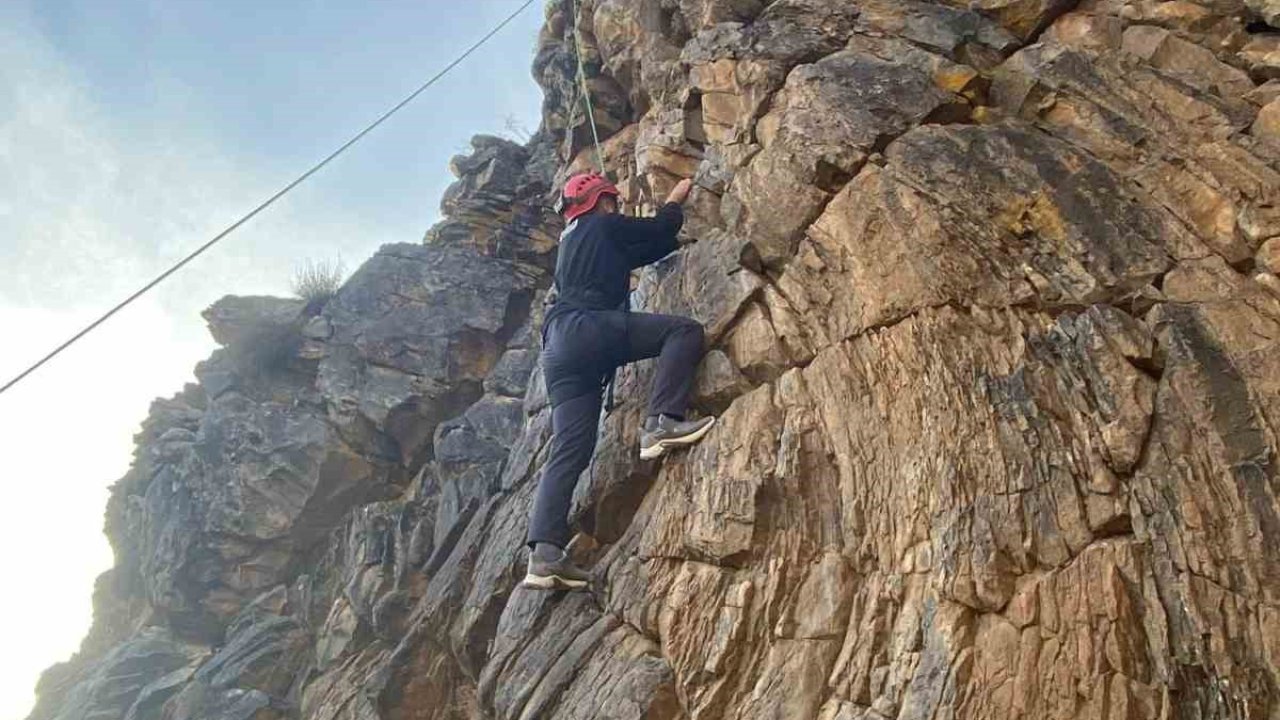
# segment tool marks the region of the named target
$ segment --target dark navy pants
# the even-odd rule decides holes
[[[539,482],[529,524],[528,543],[547,542],[563,548],[572,537],[567,518],[578,477],[588,466],[595,448],[602,400],[602,379],[615,367],[635,361],[657,357],[656,373],[648,402],[648,415],[666,414],[682,418],[687,408],[697,366],[703,351],[704,333],[700,323],[684,317],[616,311],[574,311],[555,317],[544,333],[543,370],[552,406],[552,448]]]

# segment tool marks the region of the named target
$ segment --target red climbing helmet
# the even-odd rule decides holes
[[[565,185],[563,193],[563,213],[566,220],[572,220],[594,209],[602,195],[610,195],[616,198],[620,195],[618,188],[601,174],[593,172],[576,175],[570,178]]]

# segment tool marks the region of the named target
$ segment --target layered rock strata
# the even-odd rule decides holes
[[[600,0],[550,4],[533,71],[546,91],[543,127],[528,147],[479,137],[424,244],[385,246],[321,309],[286,300],[228,297],[206,313],[220,350],[198,369],[199,383],[152,407],[131,472],[115,486],[106,522],[118,563],[98,584],[95,625],[76,659],[47,671],[32,719],[301,720],[571,719],[1280,718],[1280,491],[1275,458],[1280,420],[1280,40],[1273,6],[1253,0],[977,0],[973,2],[758,0]],[[595,569],[594,592],[567,596],[519,590],[526,514],[549,441],[549,410],[537,367],[539,318],[560,225],[548,207],[557,181],[595,160],[575,78],[575,18],[607,162],[633,208],[652,204],[680,177],[696,177],[686,230],[700,242],[637,275],[635,307],[696,317],[709,332],[695,403],[721,420],[702,445],[651,464],[637,460],[636,435],[651,369],[642,363],[619,375],[619,407],[601,421],[602,443],[574,498],[575,557]]]

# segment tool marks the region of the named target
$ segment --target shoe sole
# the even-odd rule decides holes
[[[671,438],[660,441],[654,445],[640,450],[640,458],[644,460],[656,459],[662,456],[668,448],[674,448],[691,445],[702,439],[709,430],[717,423],[714,419],[693,433],[679,438]]]
[[[542,590],[553,590],[557,589],[572,590],[579,590],[586,589],[589,585],[588,581],[575,580],[555,575],[541,576],[528,573],[520,585],[527,588]]]

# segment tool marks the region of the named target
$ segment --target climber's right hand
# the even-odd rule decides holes
[[[683,204],[690,194],[692,187],[692,180],[688,179],[681,179],[670,192],[667,198],[667,203]]]

